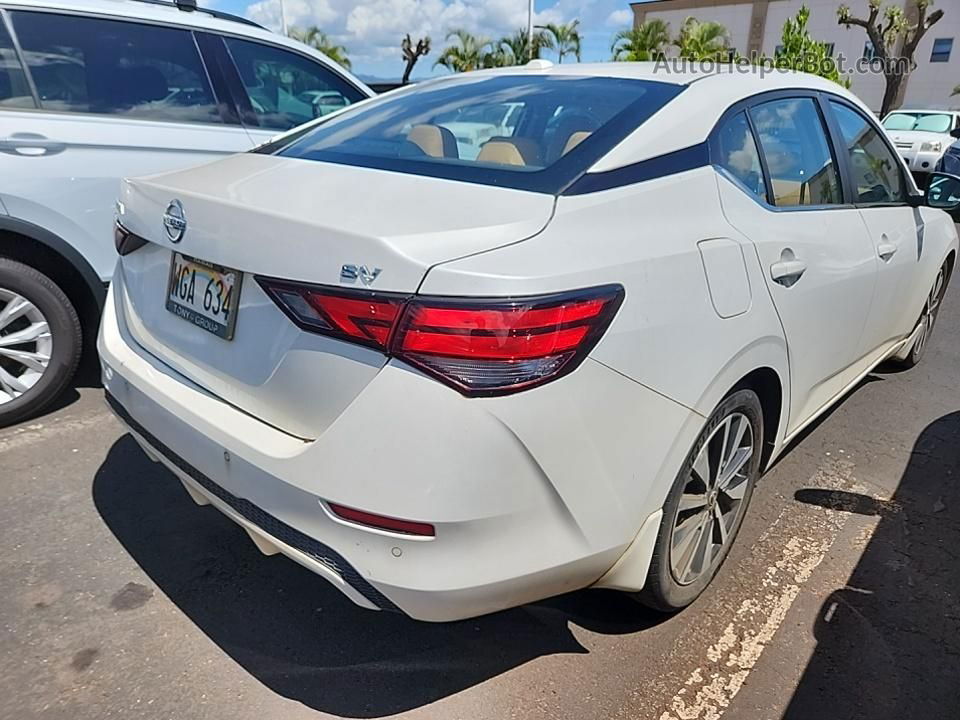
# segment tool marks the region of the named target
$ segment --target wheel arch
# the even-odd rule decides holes
[[[717,375],[715,380],[703,394],[695,409],[706,418],[728,396],[739,389],[748,388],[754,391],[759,397],[764,416],[764,443],[761,468],[766,469],[781,447],[787,424],[790,406],[789,389],[789,365],[786,344],[782,337],[771,336],[752,343],[735,356]]]
[[[60,287],[74,306],[84,328],[96,328],[106,297],[106,286],[80,252],[61,237],[42,227],[14,217],[0,215],[0,255],[33,267],[46,275]],[[85,332],[85,347],[92,347],[90,341],[95,332]]]

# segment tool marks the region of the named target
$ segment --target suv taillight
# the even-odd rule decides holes
[[[622,286],[610,285],[564,293],[509,299],[469,298],[440,298],[336,289],[257,277],[259,284],[296,324],[306,330],[373,347],[409,363],[468,396],[502,395],[545,383],[572,371],[588,354],[609,325],[625,295]]]

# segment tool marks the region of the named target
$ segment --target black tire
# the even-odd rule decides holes
[[[645,587],[637,596],[638,600],[649,607],[664,612],[675,612],[692,603],[707,587],[721,566],[734,542],[748,508],[754,487],[760,473],[760,464],[763,445],[763,413],[759,398],[751,389],[741,389],[728,395],[711,415],[685,460],[664,505],[664,511]],[[721,546],[713,560],[696,580],[683,584],[677,579],[671,565],[671,546],[681,498],[692,479],[694,465],[702,448],[727,418],[738,414],[745,415],[751,425],[753,453],[743,466],[745,490],[732,525],[727,533],[727,539]]]
[[[0,289],[11,291],[23,297],[35,306],[43,315],[51,331],[52,347],[49,364],[43,374],[29,390],[6,402],[0,402],[0,427],[5,427],[37,414],[60,394],[67,386],[75,374],[82,353],[82,330],[77,312],[63,291],[48,277],[34,268],[6,258],[0,258]]]
[[[917,365],[924,355],[933,332],[939,312],[950,278],[950,266],[945,262],[940,269],[925,303],[924,308],[914,330],[920,329],[920,334],[915,340],[909,354],[904,359],[896,361],[902,368],[911,368]]]

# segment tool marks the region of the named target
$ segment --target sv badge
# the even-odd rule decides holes
[[[374,282],[381,272],[381,268],[369,268],[364,265],[344,264],[341,269],[340,278],[342,282],[347,282],[354,283],[359,279],[362,284],[369,285]]]

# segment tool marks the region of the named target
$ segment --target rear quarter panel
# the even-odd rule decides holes
[[[434,267],[419,290],[422,294],[497,296],[515,296],[575,289],[620,282],[626,290],[625,301],[604,337],[591,353],[591,358],[690,412],[662,418],[672,426],[655,428],[664,450],[655,467],[651,456],[632,458],[644,482],[626,472],[621,475],[620,497],[652,511],[660,505],[705,419],[742,376],[759,367],[770,367],[778,374],[784,388],[789,387],[785,340],[751,245],[727,224],[720,211],[715,170],[702,168],[636,185],[559,199],[555,217],[543,232],[525,242]],[[725,238],[742,246],[750,301],[745,311],[723,319],[714,306],[698,242],[716,238]],[[638,437],[655,431],[638,425],[631,430]],[[620,443],[607,449],[611,453],[630,452]],[[610,418],[609,422],[631,422],[630,415]],[[786,396],[781,404],[784,411],[790,406]],[[557,390],[568,380],[556,381]]]

